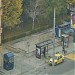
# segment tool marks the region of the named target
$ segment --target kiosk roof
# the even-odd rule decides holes
[[[41,47],[47,45],[54,43],[52,41],[52,40],[49,39],[49,40],[44,41],[37,44],[35,45]]]
[[[13,52],[8,52],[10,53],[7,53],[8,58],[9,57],[13,57],[14,56]]]

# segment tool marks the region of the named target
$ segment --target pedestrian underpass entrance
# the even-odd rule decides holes
[[[49,40],[44,41],[37,44],[36,45],[36,57],[40,59],[41,59],[41,55],[43,55],[45,58],[48,54],[49,47],[52,43],[53,46],[53,44],[52,40],[49,39]]]

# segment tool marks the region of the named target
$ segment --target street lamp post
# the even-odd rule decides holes
[[[54,65],[54,61],[55,49],[55,7],[54,9],[54,21],[53,32],[54,36],[53,34],[53,67]]]

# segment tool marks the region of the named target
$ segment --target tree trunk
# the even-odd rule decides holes
[[[33,19],[32,30],[34,29],[34,16]]]
[[[34,29],[35,21],[35,12],[34,10],[33,19],[32,30]]]

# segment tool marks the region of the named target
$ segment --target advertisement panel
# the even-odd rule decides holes
[[[37,47],[36,50],[36,56],[37,58],[41,58],[41,49]]]
[[[71,28],[75,28],[75,15],[73,14],[71,18]]]

